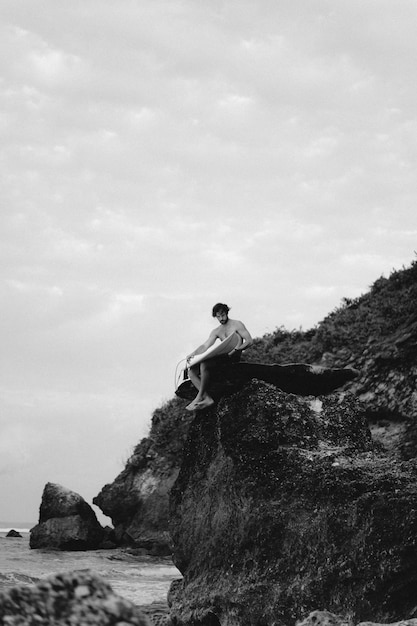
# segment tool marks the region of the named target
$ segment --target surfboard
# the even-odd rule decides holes
[[[242,339],[238,333],[235,331],[221,342],[216,343],[209,347],[206,351],[191,358],[187,363],[187,367],[191,367],[208,359],[224,355],[226,355],[236,348],[242,344]]]

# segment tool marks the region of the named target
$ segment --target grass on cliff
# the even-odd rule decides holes
[[[164,470],[181,465],[184,442],[188,432],[188,427],[193,415],[184,408],[189,402],[176,397],[175,396],[153,412],[150,432],[148,436],[140,441],[135,447],[132,455],[127,463],[127,469],[134,469],[138,470],[148,466],[150,462],[158,463],[162,458],[164,461],[160,470]]]
[[[327,352],[336,357],[336,366],[343,366],[359,361],[367,348],[373,347],[373,352],[380,351],[391,359],[395,356],[390,344],[402,345],[400,352],[402,358],[410,357],[417,340],[417,259],[409,267],[393,271],[389,278],[381,277],[375,281],[368,292],[355,299],[343,298],[341,305],[334,310],[315,327],[307,331],[299,330],[288,331],[282,326],[258,339],[244,356],[252,362],[279,363],[297,362],[318,363]]]

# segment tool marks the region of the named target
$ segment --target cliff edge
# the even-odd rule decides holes
[[[118,544],[133,546],[153,555],[170,555],[172,546],[168,530],[168,494],[177,477],[182,462],[183,448],[192,416],[185,408],[186,402],[175,397],[153,413],[149,436],[141,440],[134,450],[125,467],[112,483],[105,485],[99,494],[93,499],[93,503],[100,507],[104,514],[111,518],[115,529],[114,537]]]

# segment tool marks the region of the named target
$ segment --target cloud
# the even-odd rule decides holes
[[[63,5],[47,0],[41,13],[32,1],[3,0],[0,44],[3,207],[0,216],[3,404],[18,427],[8,439],[41,469],[38,481],[58,475],[66,484],[71,480],[71,463],[81,491],[100,490],[100,464],[124,454],[146,428],[153,408],[173,394],[173,371],[179,359],[198,345],[212,329],[211,306],[225,300],[255,336],[283,324],[310,327],[346,298],[358,295],[381,274],[412,260],[415,244],[416,151],[414,2],[404,0],[400,11],[388,1],[351,3],[283,1],[215,2],[156,0],[152,3],[77,1]],[[24,495],[25,465],[20,464],[13,487]],[[64,429],[71,425],[64,467],[59,467],[58,453],[65,455]],[[42,439],[31,448],[32,424],[36,424]],[[107,481],[118,463],[102,465]]]

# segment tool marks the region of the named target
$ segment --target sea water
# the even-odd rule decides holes
[[[163,557],[139,556],[126,549],[100,550],[76,552],[67,552],[37,549],[32,551],[29,546],[29,528],[20,528],[18,525],[0,528],[0,590],[17,585],[31,585],[53,574],[88,568],[110,584],[114,591],[137,605],[166,602],[168,589],[173,579],[180,577],[180,573],[172,563],[170,558]],[[19,532],[23,538],[5,537],[11,528]]]

